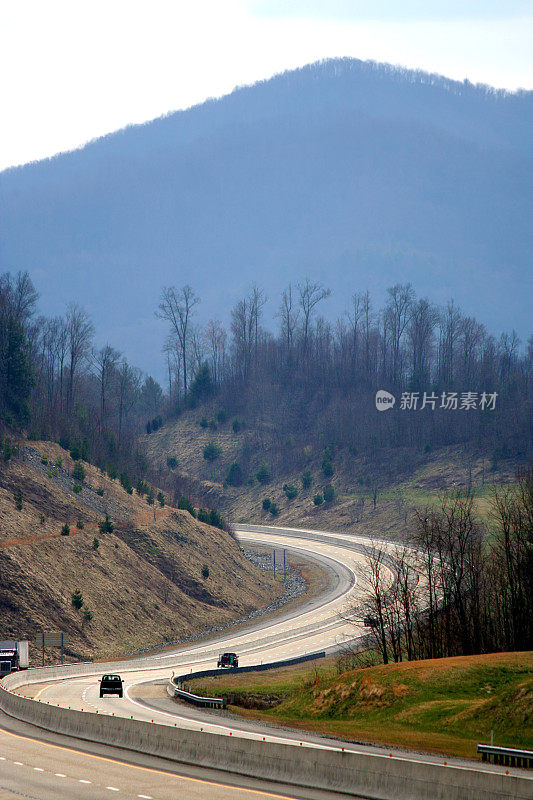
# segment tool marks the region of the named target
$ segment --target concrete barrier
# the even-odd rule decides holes
[[[428,763],[412,758],[401,758],[365,753],[357,753],[293,744],[281,744],[182,729],[139,721],[68,710],[24,698],[0,686],[0,707],[9,715],[48,730],[103,744],[170,759],[179,763],[200,765],[242,775],[283,782],[300,787],[339,791],[371,800],[503,800],[531,800],[533,796],[533,778],[524,777],[470,767]]]

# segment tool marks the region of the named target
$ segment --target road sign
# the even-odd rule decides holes
[[[38,646],[61,646],[67,644],[68,640],[67,635],[60,632],[43,632],[37,636],[35,641]]]
[[[61,647],[61,663],[63,663],[64,648],[68,641],[67,635],[61,632],[43,632],[37,636],[35,642],[38,647],[42,648],[42,663],[44,667],[44,654],[45,646],[52,646]]]

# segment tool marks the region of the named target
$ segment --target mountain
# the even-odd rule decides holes
[[[70,299],[82,302],[94,319],[100,338],[119,348],[145,369],[157,370],[165,328],[153,317],[161,286],[191,284],[199,296],[198,322],[215,316],[227,321],[229,307],[256,281],[270,297],[268,313],[273,321],[282,288],[306,276],[322,281],[333,290],[323,312],[339,313],[352,292],[369,289],[379,299],[390,284],[411,281],[419,294],[441,303],[453,296],[466,313],[475,315],[494,333],[515,327],[523,340],[530,332],[533,195],[533,92],[508,93],[432,75],[343,58],[316,64],[235,91],[226,97],[109,135],[73,152],[3,172],[0,176],[0,271],[29,270],[41,294],[44,313],[60,313]]]

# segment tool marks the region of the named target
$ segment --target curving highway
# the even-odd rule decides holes
[[[58,672],[63,679],[39,669],[19,674],[17,693],[37,701],[87,713],[129,718],[171,727],[274,743],[290,747],[383,754],[383,748],[357,745],[301,732],[284,730],[230,718],[222,712],[214,713],[178,704],[167,695],[164,687],[173,671],[178,674],[216,667],[217,656],[224,650],[237,651],[241,667],[326,650],[334,651],[348,641],[364,634],[364,625],[346,621],[346,611],[358,606],[367,587],[365,576],[368,554],[375,542],[350,534],[254,526],[237,526],[238,539],[245,545],[256,544],[285,549],[321,564],[332,577],[327,592],[288,612],[282,612],[275,618],[256,622],[244,629],[166,652],[109,665],[87,665]],[[303,793],[283,785],[268,784],[241,776],[164,762],[128,752],[45,733],[0,714],[0,798],[96,798],[113,796],[166,800],[172,797],[252,798],[257,797],[326,797],[328,793],[308,789]],[[99,697],[98,676],[108,670],[120,672],[124,679],[125,695],[122,699],[114,696]],[[440,756],[419,756],[395,750],[390,755],[414,763],[442,763]],[[492,765],[478,766],[485,771],[502,772]],[[392,558],[393,544],[380,542]],[[458,765],[472,769],[471,762],[454,762]]]

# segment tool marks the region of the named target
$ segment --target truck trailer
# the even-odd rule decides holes
[[[8,674],[14,671],[28,669],[29,665],[29,642],[26,640],[19,641],[13,640],[7,640],[5,641],[0,641],[0,677]]]

